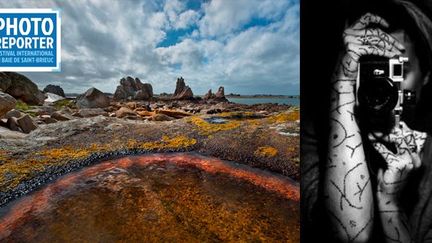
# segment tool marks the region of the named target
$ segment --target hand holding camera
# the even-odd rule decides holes
[[[357,78],[358,66],[360,58],[367,55],[379,56],[388,58],[392,58],[396,56],[400,56],[404,50],[404,46],[393,37],[380,28],[388,28],[389,24],[382,18],[376,15],[369,13],[364,15],[350,27],[346,28],[343,34],[343,40],[345,47],[345,52],[343,55],[338,71],[338,76],[344,76],[348,78],[355,79]]]
[[[357,79],[358,79],[359,63],[361,58],[365,56],[371,56],[380,57],[387,60],[401,55],[404,50],[404,46],[392,36],[380,28],[388,28],[389,24],[381,17],[370,13],[364,15],[352,25],[344,30],[343,36],[344,50],[339,60],[339,64],[333,77],[333,88],[332,99],[338,101],[331,104],[332,110],[337,109],[343,104],[350,104],[345,107],[350,110],[350,113],[354,114],[354,107],[357,102],[355,94],[357,89],[358,84]]]
[[[395,126],[393,130],[388,135],[380,136],[380,140],[378,142],[375,135],[369,134],[369,138],[372,142],[373,147],[382,155],[387,164],[387,169],[380,168],[378,171],[378,194],[387,201],[392,198],[394,202],[399,195],[405,184],[407,177],[412,170],[421,166],[421,160],[420,156],[424,146],[427,137],[426,133],[411,130],[404,122],[400,122],[400,126]],[[385,144],[394,144],[395,151],[391,151]]]

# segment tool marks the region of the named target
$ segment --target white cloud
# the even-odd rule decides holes
[[[219,36],[229,34],[240,29],[254,17],[273,19],[279,17],[287,7],[290,1],[284,0],[238,0],[234,1],[230,0],[214,0],[216,1],[211,1],[204,5],[205,16],[201,20],[199,24],[201,33],[206,36]]]
[[[188,10],[183,12],[178,16],[178,17],[176,21],[173,23],[173,27],[176,29],[183,29],[187,28],[195,23],[196,23],[199,18],[199,14],[196,11],[192,10]]]
[[[58,73],[25,73],[42,88],[49,83],[59,84],[68,92],[82,92],[86,89],[94,86],[106,92],[114,92],[120,78],[127,75],[136,76],[146,82],[151,82],[156,92],[173,92],[176,76],[183,76],[196,94],[202,94],[210,88],[214,90],[220,85],[224,85],[227,93],[233,92],[240,93],[287,93],[289,84],[298,87],[299,73],[299,4],[290,0],[215,0],[204,3],[200,9],[189,9],[185,1],[171,0],[163,1],[153,0],[139,1],[131,0],[117,1],[87,0],[65,1],[43,0],[37,1],[19,0],[11,2],[0,2],[0,7],[44,7],[62,9],[62,71]],[[192,27],[192,33],[179,38],[179,42],[169,47],[157,47],[160,42],[169,37],[167,33],[172,30],[188,29]],[[251,20],[258,18],[269,21],[263,26],[244,28]]]

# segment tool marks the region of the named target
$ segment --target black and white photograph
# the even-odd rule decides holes
[[[301,171],[302,242],[432,242],[432,141],[430,137],[432,124],[432,85],[431,81],[432,69],[432,1],[389,0],[385,1],[338,1],[331,3],[321,3],[320,13],[312,15],[312,9],[317,8],[317,4],[302,0],[302,47],[301,78],[302,98]]]

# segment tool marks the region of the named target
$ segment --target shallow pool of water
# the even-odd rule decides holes
[[[100,163],[63,177],[33,193],[7,205],[0,210],[0,240],[8,242],[30,242],[141,242],[180,241],[184,242],[221,241],[272,241],[299,242],[299,200],[298,185],[286,178],[233,163],[189,153],[178,154],[158,154],[139,156],[132,156]]]

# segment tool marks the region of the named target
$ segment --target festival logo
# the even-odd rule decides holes
[[[41,72],[60,71],[61,55],[61,20],[59,11],[48,9],[0,9],[0,71],[18,71]]]

